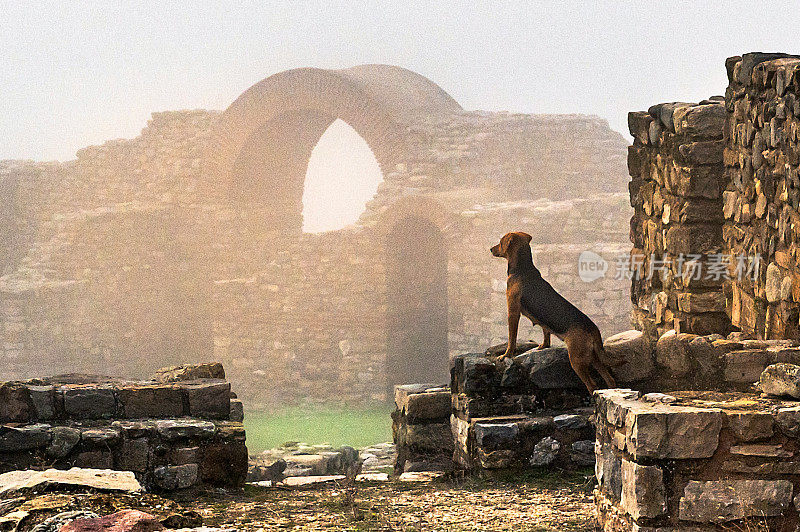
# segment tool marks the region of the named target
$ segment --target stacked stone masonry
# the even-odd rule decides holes
[[[631,177],[629,188],[634,214],[631,220],[631,237],[634,247],[631,253],[633,320],[639,328],[661,332],[667,329],[699,334],[728,333],[729,322],[721,289],[724,276],[712,270],[711,261],[722,251],[722,192],[725,186],[721,163],[723,148],[722,132],[726,109],[720,96],[696,104],[682,103],[666,103],[653,106],[646,112],[629,113],[629,127],[635,143],[629,147],[628,166]]]
[[[205,374],[221,378],[197,378],[197,374],[169,377],[162,374],[157,380],[136,382],[89,376],[71,375],[26,381],[13,381],[0,384],[0,472],[24,469],[68,468],[75,467],[132,471],[147,489],[169,491],[202,485],[235,487],[243,483],[248,470],[242,403],[232,397],[230,382],[225,381],[221,365],[209,365],[213,371]]]
[[[450,421],[454,446],[453,460],[458,468],[478,474],[489,474],[502,470],[521,470],[552,465],[567,468],[591,465],[593,461],[591,450],[594,434],[587,394],[582,384],[571,370],[564,348],[534,349],[518,353],[513,363],[498,361],[485,353],[461,355],[453,358],[451,365],[451,398],[452,404]]]
[[[574,115],[551,116],[465,111],[433,83],[403,69],[378,65],[338,71],[303,69],[277,74],[253,86],[223,113],[202,110],[155,113],[139,137],[81,149],[73,162],[0,161],[0,365],[5,379],[27,379],[43,372],[93,372],[143,378],[162,365],[221,360],[238,392],[254,405],[302,398],[386,399],[394,383],[447,380],[447,358],[488,340],[506,341],[503,290],[506,266],[487,251],[509,229],[533,234],[535,258],[546,278],[610,334],[628,328],[628,281],[611,274],[587,284],[576,282],[578,255],[592,249],[611,263],[626,250],[628,208],[624,193],[624,139],[599,118]],[[338,116],[356,129],[371,147],[385,178],[356,225],[321,234],[302,233],[303,180],[310,152],[327,125]],[[401,265],[409,263],[432,273],[430,285],[410,286]],[[430,339],[414,349],[403,335]],[[374,79],[393,79],[395,84],[374,83]]]
[[[754,527],[773,530],[793,530],[798,522],[798,501],[800,497],[800,458],[797,454],[800,432],[800,403],[767,398],[752,394],[721,394],[714,392],[676,392],[669,395],[656,393],[643,395],[630,389],[600,390],[596,394],[597,440],[595,446],[598,487],[595,492],[598,520],[603,531],[656,530],[726,530]]]
[[[392,414],[393,439],[397,449],[397,456],[395,460],[395,472],[398,474],[434,468],[449,469],[452,463],[453,443],[450,424],[451,404],[451,394],[448,386],[429,384],[412,384],[395,386],[395,401],[396,409]]]
[[[753,53],[731,58],[726,62],[729,82],[725,99],[726,110],[724,164],[728,186],[724,194],[724,240],[726,252],[734,256],[758,256],[762,259],[753,274],[726,284],[726,294],[733,324],[747,333],[767,338],[800,338],[800,268],[798,264],[798,243],[800,239],[800,117],[800,57],[783,54],[765,54]]]

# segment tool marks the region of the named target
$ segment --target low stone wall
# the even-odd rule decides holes
[[[798,510],[793,502],[800,493],[800,457],[797,453],[800,433],[800,403],[763,398],[753,394],[722,394],[711,392],[677,392],[671,395],[659,394],[642,395],[632,390],[617,389],[596,391],[597,442],[595,447],[598,487],[595,491],[598,518],[603,531],[653,530],[668,526],[670,530],[720,530],[757,528],[791,530],[797,524]]]
[[[450,469],[452,464],[453,440],[450,427],[451,397],[449,387],[445,385],[426,384],[395,385],[395,401],[396,409],[392,414],[393,440],[398,449],[394,465],[396,474],[425,470],[433,468]]]
[[[631,176],[629,187],[634,214],[631,220],[631,237],[634,247],[631,253],[633,320],[641,330],[662,332],[667,329],[703,334],[729,332],[729,323],[721,290],[723,271],[713,271],[714,258],[722,249],[722,205],[721,194],[725,187],[725,177],[721,167],[723,145],[722,138],[725,109],[720,97],[695,104],[683,103],[665,103],[652,106],[647,112],[630,112],[627,120],[635,142],[629,148],[628,165]]]
[[[800,267],[798,263],[798,251],[800,212],[800,73],[800,57],[783,54],[752,53],[730,58],[726,61],[729,83],[726,93],[725,152],[724,162],[728,185],[724,195],[724,232],[725,252],[734,255],[760,256],[759,267],[742,279],[735,278],[726,283],[728,303],[733,324],[749,334],[767,338],[800,338]]]
[[[591,453],[594,429],[590,419],[591,409],[587,408],[589,397],[581,382],[571,369],[565,348],[551,348],[540,350],[530,350],[516,356],[514,364],[494,361],[485,354],[465,354],[453,358],[451,365],[451,382],[452,402],[451,429],[455,447],[453,458],[458,467],[472,472],[485,474],[501,470],[516,470],[551,465],[568,468],[591,465],[593,459]]]
[[[204,365],[215,371],[196,372],[177,368],[157,375],[157,381],[124,381],[99,377],[74,375],[0,384],[0,472],[22,469],[81,467],[133,471],[142,484],[155,490],[171,490],[191,487],[199,484],[233,486],[243,483],[247,470],[247,453],[241,401],[231,399],[230,383],[218,378],[202,378],[224,376],[221,365]]]
[[[800,363],[800,346],[793,340],[761,340],[743,339],[741,333],[733,333],[726,338],[718,334],[701,336],[689,333],[677,333],[673,330],[668,330],[655,342],[639,331],[626,331],[605,340],[605,348],[629,361],[625,364],[612,370],[619,382],[638,390],[647,391],[660,391],[682,389],[728,391],[749,391],[767,365],[781,362]]]

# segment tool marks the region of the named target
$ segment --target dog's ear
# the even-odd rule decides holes
[[[522,232],[520,232],[516,233],[526,239],[527,243],[530,243],[532,240],[532,236],[529,234]]]
[[[500,255],[504,256],[506,255],[512,241],[513,237],[513,233],[506,233],[500,240],[499,247],[499,251]]]

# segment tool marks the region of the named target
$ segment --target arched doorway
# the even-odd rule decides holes
[[[434,223],[420,216],[409,216],[399,220],[386,237],[387,322],[387,389],[391,398],[393,385],[412,383],[445,383],[448,377],[447,296],[447,250],[442,233]]]

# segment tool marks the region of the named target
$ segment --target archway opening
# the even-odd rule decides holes
[[[447,254],[443,235],[436,225],[423,217],[409,216],[397,222],[387,237],[386,246],[387,308],[387,389],[391,398],[394,384],[415,383],[444,383],[448,380],[447,297]]]
[[[356,222],[363,211],[367,202],[373,198],[383,177],[379,164],[368,144],[352,127],[338,118],[325,131],[311,152],[306,172],[303,199],[303,232],[315,233],[340,229]]]

